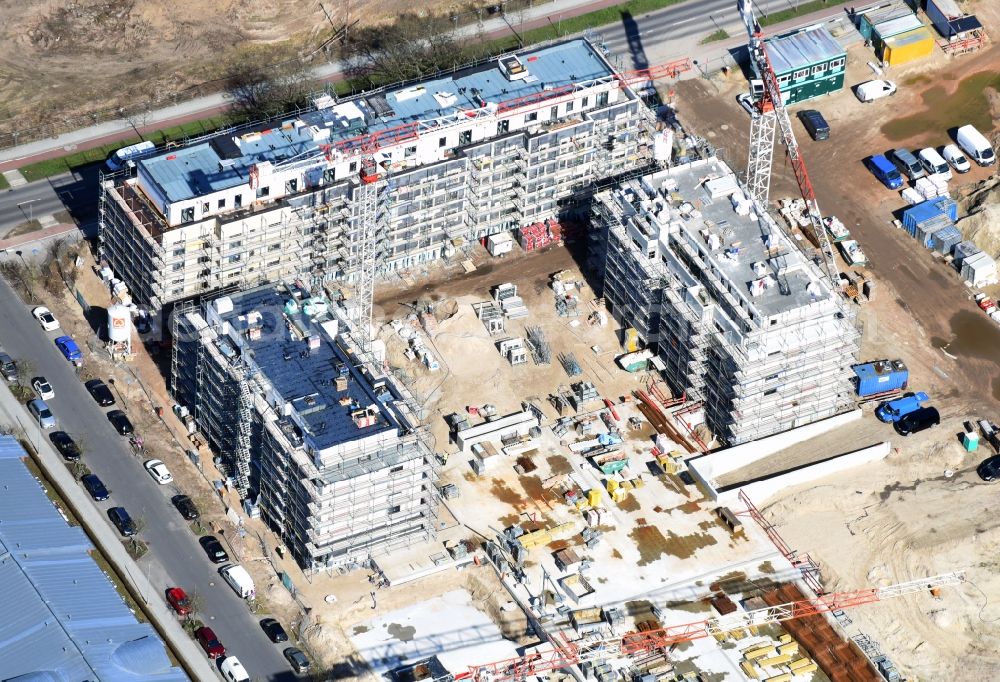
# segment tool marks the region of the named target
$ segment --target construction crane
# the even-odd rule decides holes
[[[274,165],[274,171],[299,168],[303,170],[357,156],[361,158],[359,176],[357,238],[352,244],[354,256],[351,261],[357,272],[357,283],[355,287],[355,338],[364,353],[370,350],[373,301],[378,249],[376,243],[388,217],[386,204],[393,187],[387,181],[388,169],[375,162],[381,150],[417,140],[425,133],[439,135],[447,129],[467,123],[471,120],[488,118],[495,120],[514,113],[523,114],[565,101],[581,90],[603,83],[617,83],[619,88],[644,88],[659,80],[676,77],[692,68],[691,60],[684,58],[641,69],[543,89],[534,93],[497,102],[488,102],[475,92],[472,97],[475,107],[466,109],[460,108],[443,116],[415,121],[373,131],[327,144],[292,157]],[[250,172],[255,178],[257,170],[255,166]]]
[[[750,143],[747,167],[747,185],[751,195],[761,208],[767,209],[776,129],[780,127],[784,145],[809,217],[813,241],[822,253],[825,271],[835,289],[839,289],[839,272],[831,243],[827,237],[812,183],[791,126],[790,120],[782,99],[778,80],[766,50],[762,28],[753,15],[752,0],[737,0],[739,11],[748,32],[750,57],[763,86],[760,96],[754,103],[755,112],[751,117]]]
[[[676,644],[724,634],[752,626],[760,626],[852,608],[893,598],[925,592],[936,593],[939,588],[965,582],[964,572],[954,572],[928,578],[909,581],[885,587],[827,594],[813,599],[806,599],[725,616],[640,632],[631,632],[619,637],[601,638],[575,642],[563,636],[554,642],[551,650],[474,666],[454,676],[455,680],[473,680],[477,682],[504,682],[508,680],[523,680],[527,677],[570,667],[588,661],[662,652]]]

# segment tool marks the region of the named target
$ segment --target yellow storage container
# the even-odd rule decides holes
[[[608,479],[606,483],[606,487],[609,493],[613,493],[615,491],[619,488],[619,482],[614,479]]]
[[[748,660],[754,660],[775,655],[777,649],[773,646],[761,646],[759,647],[751,648],[744,652],[744,657]]]
[[[778,652],[781,654],[793,654],[798,652],[799,646],[797,642],[790,642],[778,646]]]
[[[793,636],[788,633],[784,633],[779,636],[779,642],[784,643],[788,643],[793,641]]]
[[[753,679],[759,679],[759,673],[755,668],[753,664],[747,661],[740,662],[740,667],[743,672],[748,678]]]
[[[780,655],[763,658],[758,661],[759,665],[764,666],[776,666],[786,664],[792,660],[792,656],[789,654],[784,655]]]
[[[601,500],[601,490],[596,488],[589,491],[587,497],[587,503],[592,507],[596,507],[600,506]]]
[[[891,66],[901,65],[931,55],[936,45],[934,37],[926,26],[887,38],[884,42],[882,50],[882,61]]]

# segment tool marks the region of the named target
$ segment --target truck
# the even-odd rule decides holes
[[[917,392],[900,398],[882,403],[877,409],[875,413],[877,418],[884,423],[892,423],[897,422],[908,414],[921,408],[923,403],[930,399],[925,392]]]

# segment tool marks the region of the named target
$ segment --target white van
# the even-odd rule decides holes
[[[949,165],[941,155],[933,148],[924,148],[918,154],[918,159],[926,171],[928,175],[938,175],[942,177],[947,181],[951,180],[952,176]]]
[[[220,667],[220,671],[228,682],[248,682],[251,678],[242,664],[235,656],[227,656],[223,661]]]
[[[886,80],[872,80],[860,84],[855,87],[855,94],[860,101],[866,103],[895,94],[897,90],[897,86],[894,82]]]
[[[966,125],[958,128],[956,136],[956,141],[961,148],[966,152],[971,159],[981,166],[988,166],[993,164],[996,160],[995,154],[988,140],[972,125]]]
[[[255,590],[253,581],[246,569],[239,565],[228,565],[220,569],[220,574],[238,595],[244,599],[255,599]]]
[[[128,162],[132,161],[152,155],[155,151],[155,144],[149,140],[138,143],[121,148],[116,151],[107,159],[106,164],[107,169],[111,171],[118,171],[125,167]]]

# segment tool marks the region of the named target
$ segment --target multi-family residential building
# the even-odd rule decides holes
[[[356,275],[362,258],[361,239],[374,213],[377,224],[377,263],[384,272],[442,258],[477,239],[551,217],[596,182],[644,166],[649,156],[649,110],[589,41],[578,39],[496,59],[427,79],[340,100],[322,95],[308,112],[244,129],[225,132],[139,160],[125,172],[102,178],[100,205],[101,254],[137,302],[157,307],[235,285],[244,287],[297,275],[311,282]],[[378,181],[377,193],[365,192],[367,183]]]
[[[625,327],[636,329],[640,340],[657,354],[665,367],[662,375],[676,395],[703,402],[706,424],[721,441],[736,445],[834,415],[851,405],[850,366],[857,361],[860,339],[854,312],[819,270],[770,217],[749,200],[733,172],[720,159],[710,156],[635,179],[594,197],[595,227],[606,232],[607,248],[603,290],[614,318]]]
[[[221,467],[243,498],[255,503],[263,519],[281,537],[304,570],[363,563],[369,556],[431,538],[435,532],[435,486],[437,461],[421,437],[418,415],[406,390],[362,358],[352,340],[343,332],[343,318],[322,297],[312,297],[295,285],[269,285],[214,299],[199,309],[189,304],[175,310],[171,388],[176,400],[193,416],[195,425],[221,460]]]

